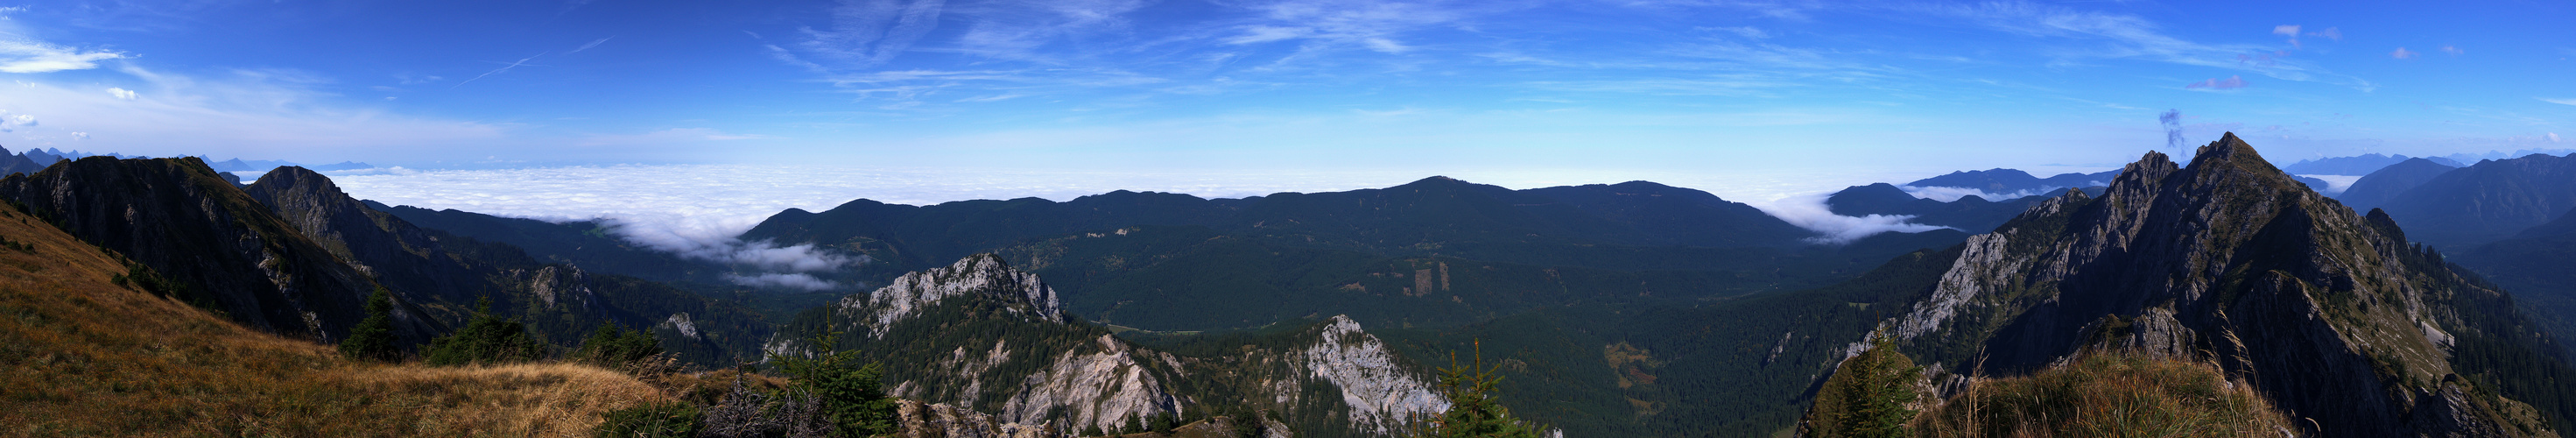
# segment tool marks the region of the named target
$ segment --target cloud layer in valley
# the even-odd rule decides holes
[[[419,170],[391,168],[328,172],[351,195],[384,203],[558,221],[598,219],[610,225],[626,240],[683,256],[755,268],[764,274],[737,277],[742,284],[808,288],[830,288],[807,274],[865,262],[860,258],[802,245],[788,246],[738,240],[738,235],[787,207],[819,212],[858,198],[901,204],[922,205],[961,200],[1037,197],[1060,201],[1117,190],[1162,191],[1209,197],[1242,197],[1284,192],[1318,192],[1394,186],[1431,175],[1392,171],[1146,173],[969,169],[898,169],[818,166],[735,165],[628,165],[485,170]],[[1889,179],[1897,175],[1790,173],[1773,174],[1655,173],[1556,171],[1452,171],[1453,178],[1517,189],[1644,180],[1709,191],[1727,199],[1748,203],[1790,222],[1825,234],[1824,242],[1844,242],[1888,230],[1915,232],[1939,228],[1905,223],[1903,217],[1843,217],[1824,211],[1821,194],[1860,181]]]

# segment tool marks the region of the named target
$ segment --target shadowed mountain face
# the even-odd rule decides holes
[[[2036,369],[2087,348],[2120,348],[2167,356],[2214,360],[2233,377],[2245,379],[2293,416],[2316,419],[2333,436],[2512,435],[2547,423],[2520,402],[2491,395],[2547,402],[2541,415],[2567,417],[2563,385],[2529,377],[2568,369],[2553,343],[2523,328],[2530,323],[2514,312],[2511,298],[2439,262],[2438,257],[2411,246],[2385,214],[2362,216],[2305,188],[2264,160],[2233,134],[2199,149],[2190,167],[2178,167],[2156,152],[2129,166],[2100,198],[2073,192],[2042,203],[1990,234],[1973,237],[1930,296],[1896,320],[1894,332],[1924,361],[1967,371],[1980,362],[1987,373],[2018,373]]]
[[[469,317],[472,303],[489,296],[498,304],[495,310],[524,320],[535,333],[560,345],[572,345],[604,321],[637,328],[652,327],[665,346],[693,363],[716,364],[751,355],[770,329],[747,311],[663,285],[612,274],[591,273],[573,265],[541,263],[513,247],[457,237],[441,231],[418,227],[348,196],[324,176],[300,167],[289,166],[276,168],[245,189],[249,196],[268,206],[306,236],[395,291],[426,306],[438,319],[459,323]]]
[[[52,162],[39,163],[22,154],[12,154],[5,148],[0,148],[0,176],[19,173],[31,173],[43,170],[48,165]]]
[[[598,222],[584,221],[554,223],[530,219],[502,217],[451,209],[433,210],[409,206],[388,206],[370,201],[359,201],[368,204],[369,209],[386,213],[417,226],[486,242],[503,243],[520,248],[531,258],[547,263],[574,263],[588,270],[636,277],[656,281],[683,281],[720,282],[725,269],[712,263],[691,260],[624,241],[614,236],[611,230]]]
[[[2526,228],[2540,224],[2576,206],[2576,158],[2564,156],[2531,155],[2515,159],[2483,161],[2465,168],[2443,173],[2390,199],[2381,207],[2409,230],[2412,237],[2422,242],[2447,248],[2474,245],[2511,236]]]
[[[196,158],[119,160],[108,157],[92,157],[54,166],[38,173],[13,175],[0,180],[0,197],[6,197],[77,237],[124,256],[184,285],[187,300],[224,313],[251,327],[287,335],[336,341],[365,316],[362,301],[378,285],[365,273],[339,261],[338,256],[217,175]],[[399,332],[415,341],[437,332],[434,323],[415,312],[398,312]]]
[[[666,347],[700,363],[720,363],[755,349],[769,328],[747,312],[660,285],[611,275],[591,275],[569,265],[543,265],[510,246],[484,243],[414,226],[348,197],[325,177],[297,167],[281,167],[245,189],[222,180],[196,158],[121,160],[92,156],[35,173],[0,179],[0,194],[75,235],[124,256],[182,285],[175,295],[259,329],[334,342],[365,316],[364,298],[379,286],[390,290],[396,304],[397,335],[408,344],[420,343],[469,318],[475,301],[488,297],[496,302],[495,312],[527,322],[535,334],[560,345],[571,345],[605,320],[631,327],[656,327]]]
[[[2458,167],[2420,158],[2415,158],[2389,165],[2363,176],[2343,192],[2336,195],[2336,199],[2359,212],[2380,207],[2401,193],[2422,185],[2440,175],[2452,171]]]
[[[2457,252],[2450,260],[2477,271],[2515,295],[2517,302],[2524,305],[2536,319],[2543,320],[2558,339],[2576,338],[2576,211],[2571,211],[2550,222],[2527,229],[2515,236]]]

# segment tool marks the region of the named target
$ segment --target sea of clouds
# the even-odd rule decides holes
[[[326,172],[352,196],[390,204],[556,221],[599,220],[630,242],[692,258],[751,268],[755,273],[732,277],[737,284],[819,290],[840,287],[810,275],[868,261],[804,245],[779,246],[768,242],[739,240],[738,236],[770,216],[790,207],[819,212],[855,199],[918,205],[962,200],[1036,197],[1059,201],[1117,190],[1174,192],[1213,198],[1232,198],[1284,192],[1316,192],[1391,187],[1432,175],[1423,172],[1380,170],[1286,171],[1095,171],[881,168],[821,164],[805,165],[712,164],[708,165],[625,165],[476,170],[423,170],[388,168]],[[1919,232],[1941,227],[1909,223],[1909,216],[1840,217],[1827,211],[1822,200],[1832,191],[1873,181],[1910,179],[1911,174],[1872,174],[1847,171],[1747,173],[1592,171],[1554,169],[1542,171],[1500,170],[1445,172],[1453,178],[1517,189],[1644,180],[1707,191],[1729,200],[1747,203],[1789,222],[1824,234],[1819,243],[1841,243],[1886,231]]]

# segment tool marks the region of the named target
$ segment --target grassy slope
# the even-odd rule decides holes
[[[253,331],[182,303],[114,285],[108,279],[125,271],[111,256],[25,214],[0,208],[0,237],[28,248],[0,249],[0,314],[0,405],[0,436],[194,436],[225,435],[348,436],[434,435],[586,436],[603,411],[665,396],[652,387],[622,374],[583,365],[535,364],[487,368],[442,368],[354,363],[342,360],[329,347]]]
[[[2118,353],[2093,353],[2029,376],[1976,380],[1969,389],[1916,418],[1913,425],[1919,437],[2002,436],[2029,437],[2082,436],[2231,437],[2274,435],[2303,429],[2241,381],[2230,382],[2210,364],[2154,359]]]

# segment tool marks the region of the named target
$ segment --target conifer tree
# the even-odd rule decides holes
[[[396,346],[392,332],[390,295],[385,288],[378,286],[369,297],[366,306],[368,314],[337,347],[345,358],[380,361],[391,361],[400,359],[400,353]]]
[[[870,436],[894,432],[896,401],[884,394],[882,387],[883,364],[875,362],[859,365],[857,351],[830,351],[813,357],[772,356],[782,371],[793,379],[798,388],[820,398],[823,413],[841,436]],[[833,349],[840,332],[826,332],[811,339],[812,344],[825,349]]]
[[[1917,413],[1908,406],[1918,398],[1914,385],[1922,370],[1895,348],[1890,338],[1883,330],[1872,334],[1872,346],[1855,356],[1844,361],[1824,385],[1801,427],[1806,429],[1806,436],[1825,438],[1848,437],[1901,437],[1912,435],[1907,425]]]
[[[1452,353],[1452,365],[1439,370],[1440,377],[1438,383],[1441,394],[1452,406],[1427,425],[1419,425],[1416,436],[1430,438],[1537,438],[1545,427],[1514,418],[1495,398],[1496,388],[1502,378],[1496,374],[1497,368],[1485,366],[1481,360],[1481,342],[1477,342],[1475,357],[1470,364],[1457,364]]]
[[[610,322],[604,321],[572,356],[580,360],[613,367],[660,354],[664,351],[657,340],[648,333],[637,330],[629,330]]]
[[[524,324],[514,320],[506,319],[492,313],[489,296],[478,301],[477,317],[466,327],[446,336],[433,339],[424,354],[426,363],[433,365],[496,364],[534,360],[545,356],[545,348],[529,335]]]

